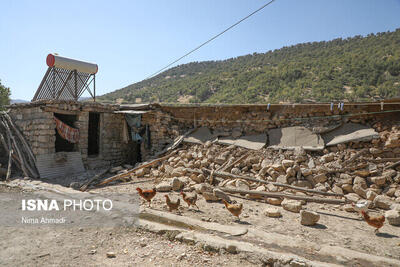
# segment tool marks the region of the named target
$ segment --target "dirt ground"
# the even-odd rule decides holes
[[[346,212],[338,205],[311,203],[306,204],[303,209],[311,210],[320,213],[320,217],[319,224],[312,227],[302,226],[300,223],[300,214],[287,211],[280,207],[279,208],[282,214],[282,218],[273,218],[267,217],[264,213],[265,207],[272,206],[262,201],[253,201],[242,198],[229,196],[239,203],[243,203],[244,206],[241,218],[243,224],[260,230],[292,236],[311,242],[318,244],[334,245],[365,253],[397,259],[400,259],[400,227],[391,226],[386,222],[378,234],[374,234],[374,228],[370,226],[356,213]],[[199,199],[197,204],[201,210],[197,212],[195,208],[188,209],[186,203],[181,204],[179,213],[183,216],[188,216],[207,221],[216,222],[221,224],[230,225],[238,224],[235,218],[227,211],[222,203],[211,202],[207,202],[199,194]],[[153,188],[153,182],[141,179],[128,183],[115,185],[91,190],[95,192],[119,192],[137,194],[135,188],[138,186],[145,188]],[[152,209],[167,211],[164,195],[166,193],[158,193],[152,203]],[[381,210],[371,211],[371,215],[377,215],[385,213]],[[171,191],[170,195],[175,199],[179,197],[179,193]],[[257,243],[262,243],[262,240],[257,240]],[[241,237],[246,241],[246,236]]]
[[[253,266],[248,257],[240,254],[236,255],[220,253],[207,252],[199,247],[168,240],[166,237],[143,231],[134,227],[104,228],[83,228],[71,227],[55,228],[43,226],[11,227],[0,226],[0,266]],[[0,186],[0,193],[11,192],[18,193],[18,189]],[[115,258],[107,258],[107,252],[115,252]]]

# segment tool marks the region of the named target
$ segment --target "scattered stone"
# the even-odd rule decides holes
[[[366,191],[364,190],[360,184],[355,184],[353,187],[353,191],[358,195],[363,198],[366,199],[367,197]]]
[[[117,255],[113,252],[107,252],[106,254],[107,258],[115,258],[116,256]]]
[[[217,201],[220,199],[212,193],[210,192],[203,192],[202,195],[206,201]]]
[[[165,181],[160,183],[156,186],[156,190],[159,192],[168,192],[172,190],[172,186],[171,183]]]
[[[330,154],[325,155],[321,157],[321,162],[327,163],[333,161],[334,159],[334,153],[330,153]]]
[[[232,254],[236,254],[238,253],[237,248],[235,245],[229,244],[228,246],[227,244],[226,250],[227,252]]]
[[[285,170],[286,169],[293,166],[294,165],[294,161],[292,160],[282,160],[282,166]]]
[[[281,198],[268,198],[267,197],[266,202],[269,204],[278,206],[282,204],[281,203],[283,202],[283,199]]]
[[[282,216],[282,215],[279,209],[274,207],[269,207],[265,209],[265,215],[269,217],[277,218]]]
[[[292,212],[299,213],[302,207],[302,205],[300,201],[294,200],[284,199],[281,204],[281,205],[284,209]]]
[[[225,201],[230,202],[231,200],[229,196],[224,192],[221,190],[216,188],[216,189],[213,190],[213,194],[218,198],[220,199],[224,199]]]
[[[314,225],[319,221],[320,217],[321,216],[317,213],[312,211],[302,210],[300,212],[301,219],[300,222],[302,225],[310,226]]]
[[[323,183],[327,181],[327,179],[326,175],[322,173],[322,174],[315,175],[313,178],[314,182],[317,183]]]
[[[184,187],[184,183],[178,178],[174,177],[176,178],[173,178],[171,183],[172,185],[172,190],[176,191],[180,190]]]
[[[400,212],[396,210],[389,210],[385,212],[385,217],[390,225],[399,226],[400,226]]]
[[[382,209],[388,210],[390,209],[390,205],[394,202],[388,197],[383,195],[379,195],[377,196],[376,196],[373,202],[375,207]]]
[[[375,185],[381,186],[385,184],[386,182],[386,176],[380,176],[376,177],[372,177],[371,179],[372,183],[377,184]]]

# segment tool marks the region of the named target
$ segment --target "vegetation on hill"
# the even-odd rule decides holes
[[[264,53],[257,53],[221,61],[195,62],[174,67],[154,77],[101,96],[99,99],[103,101],[118,101],[124,103],[134,103],[139,98],[144,102],[177,102],[182,101],[216,103],[265,103],[318,101],[318,102],[341,101],[366,101],[391,98],[397,96],[400,90],[400,28],[395,31],[368,35],[364,37],[360,36],[344,39],[339,38],[334,40],[299,44]]]
[[[10,102],[10,89],[1,84],[1,79],[0,81],[0,109],[1,111],[4,107],[4,106],[9,104]]]

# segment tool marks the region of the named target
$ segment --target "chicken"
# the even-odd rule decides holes
[[[178,209],[178,208],[180,205],[180,199],[178,198],[175,202],[171,201],[168,195],[165,195],[167,207],[168,205],[170,213],[173,210]]]
[[[385,221],[385,217],[383,215],[379,216],[369,216],[365,211],[361,211],[362,216],[363,214],[364,219],[369,225],[374,227],[376,228],[375,233],[377,233],[379,229],[380,228],[382,227]]]
[[[240,220],[239,216],[241,213],[243,208],[243,204],[242,203],[238,204],[231,204],[226,201],[227,200],[222,199],[223,203],[224,201],[225,206],[230,213],[238,218],[239,222]]]
[[[143,190],[140,188],[136,188],[136,189],[141,197],[147,201],[148,201],[149,205],[150,208],[150,204],[152,199],[156,194],[156,188],[155,188],[148,190]]]
[[[196,204],[197,198],[197,194],[195,193],[191,194],[187,194],[183,192],[179,193],[181,194],[184,201],[188,204],[188,208],[190,208],[190,206],[197,206],[195,207],[199,210],[198,206]]]

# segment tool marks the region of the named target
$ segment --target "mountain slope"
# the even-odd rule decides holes
[[[139,82],[99,97],[103,101],[114,101],[134,103],[137,98],[141,98],[142,102],[179,102],[185,101],[215,103],[276,103],[281,101],[292,102],[345,100],[354,101],[361,101],[390,98],[398,95],[400,88],[400,28],[393,32],[371,34],[365,37],[357,36],[351,38],[300,44],[283,48],[265,53],[248,55],[221,61],[215,61],[195,62],[174,67],[150,79]]]

